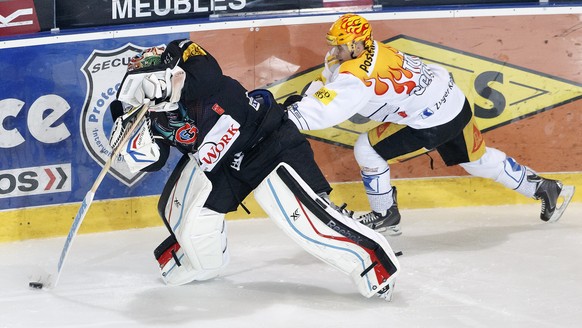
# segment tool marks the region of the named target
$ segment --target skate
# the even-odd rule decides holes
[[[379,291],[377,292],[377,296],[389,302],[392,300],[395,283],[393,280],[392,282],[387,285]]]
[[[353,218],[353,216],[354,212],[350,210],[347,209],[347,204],[343,202],[343,205],[339,206],[332,202],[329,197],[330,196],[325,193],[318,194],[318,196],[324,200],[328,205],[336,211],[345,216],[349,218]]]
[[[396,187],[392,187],[393,195],[393,204],[387,211],[384,215],[382,213],[378,213],[374,211],[363,215],[357,218],[357,221],[380,233],[386,234],[392,236],[396,236],[401,235],[400,222],[401,216],[398,209],[396,197],[397,193]]]
[[[548,222],[554,222],[558,221],[567,207],[575,191],[575,186],[564,186],[560,181],[543,178],[534,174],[527,177],[528,181],[531,182],[538,183],[534,194],[534,198],[541,201],[541,212],[540,216],[541,220]],[[561,205],[558,202],[562,198]]]
[[[350,218],[354,218],[353,217],[354,212],[350,210],[346,209],[347,205],[346,203],[343,203],[343,205],[339,206],[336,205],[332,202],[330,205],[337,211],[343,215]]]

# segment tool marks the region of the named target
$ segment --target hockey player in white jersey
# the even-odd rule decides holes
[[[361,169],[361,175],[372,211],[358,218],[360,222],[378,231],[393,235],[401,234],[399,223],[401,218],[397,205],[396,188],[391,186],[389,164],[402,161],[434,149],[440,154],[447,166],[460,165],[471,175],[491,179],[526,196],[541,200],[541,220],[553,223],[559,219],[574,193],[574,186],[565,186],[559,181],[543,178],[530,168],[521,164],[501,151],[487,146],[476,123],[469,103],[448,72],[442,66],[425,63],[420,59],[373,40],[371,26],[365,18],[355,14],[345,14],[334,23],[327,34],[327,41],[331,48],[325,59],[325,66],[320,78],[311,83],[303,96],[291,96],[285,102],[291,120],[302,130],[315,130],[331,127],[359,114],[382,124],[359,136],[354,146],[355,157]]]

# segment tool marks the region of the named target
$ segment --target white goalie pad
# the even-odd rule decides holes
[[[167,263],[160,263],[160,267],[164,281],[170,285],[178,285],[188,283],[195,280],[206,280],[216,277],[222,269],[228,264],[229,260],[226,237],[226,224],[224,220],[224,215],[203,207],[213,186],[190,153],[189,160],[181,172],[179,177],[172,189],[164,210],[164,216],[179,245],[175,250],[177,257]]]
[[[332,208],[309,187],[289,165],[282,163],[256,188],[255,193],[256,200],[269,216],[283,231],[308,252],[313,255],[351,277],[359,292],[367,298],[377,294],[379,290],[392,283],[399,272],[399,264],[395,255],[385,237],[350,218],[344,216]]]

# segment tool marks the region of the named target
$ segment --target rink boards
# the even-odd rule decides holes
[[[83,197],[111,152],[106,140],[112,123],[106,110],[118,87],[128,59],[143,48],[189,37],[198,42],[217,58],[226,74],[238,79],[247,88],[268,88],[282,100],[289,94],[299,93],[311,79],[319,73],[326,48],[323,37],[335,15],[203,23],[172,26],[160,25],[112,31],[92,31],[80,34],[64,33],[35,38],[0,41],[0,84],[0,220],[3,227],[0,241],[65,235]],[[553,12],[546,10],[520,13],[499,11],[492,16],[481,11],[468,12],[366,13],[373,25],[375,38],[428,61],[446,66],[473,104],[487,144],[504,151],[537,171],[582,187],[579,164],[582,159],[578,128],[582,119],[579,108],[582,89],[580,40],[582,31],[569,28],[578,24],[579,8],[566,8]],[[446,168],[437,153],[431,153],[434,162],[431,170],[430,157],[423,156],[392,166],[394,184],[400,188],[399,199],[402,208],[425,208],[451,206],[517,204],[531,201],[488,181],[469,177],[459,168]],[[81,231],[92,232],[161,225],[156,210],[157,197],[177,157],[173,157],[165,169],[158,173],[131,175],[123,165],[117,164],[101,185]],[[356,137],[375,124],[359,117],[333,128],[309,133],[318,163],[334,187],[333,198],[359,211],[366,210],[367,204],[351,148]],[[231,219],[265,216],[250,196],[245,202],[252,212],[249,216],[244,211],[228,214]],[[575,196],[574,201],[582,202],[582,197]]]

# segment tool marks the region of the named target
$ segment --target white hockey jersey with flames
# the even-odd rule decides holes
[[[387,45],[374,41],[370,51],[364,51],[358,58],[338,64],[331,53],[327,53],[325,66],[320,78],[312,82],[306,92],[306,97],[289,108],[289,116],[301,130],[315,130],[327,128],[343,122],[356,113],[375,121],[397,123],[419,129],[440,125],[449,121],[459,113],[465,100],[465,96],[455,83],[450,75],[443,67],[436,65],[428,65],[418,58],[401,52]]]

